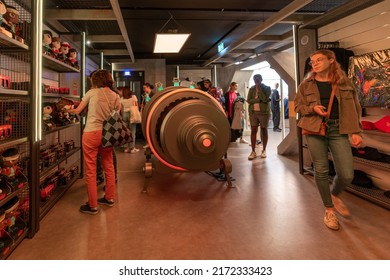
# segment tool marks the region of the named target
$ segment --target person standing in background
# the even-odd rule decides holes
[[[149,83],[145,83],[143,86],[143,93],[141,95],[141,112],[148,101],[153,97],[154,93],[152,90],[154,89],[154,85],[153,85]]]
[[[238,102],[241,97],[240,93],[237,91],[238,85],[235,81],[230,84],[229,91],[225,92],[223,97],[224,102],[223,106],[231,128],[231,142],[235,142],[237,138],[240,138],[240,143],[244,143],[249,144],[243,137],[242,133],[243,127],[242,123],[243,119],[242,109],[236,111],[235,106],[236,102]],[[236,120],[235,124],[235,130],[232,126],[233,120],[234,119]],[[240,115],[235,115],[237,111]]]
[[[203,81],[204,89],[204,91],[208,92],[211,96],[213,96],[223,107],[222,94],[221,90],[216,87],[213,86],[211,81],[208,79],[207,79]]]
[[[124,109],[123,118],[123,119],[128,125],[132,134],[132,142],[128,142],[128,147],[125,147],[124,152],[127,153],[135,153],[139,151],[139,149],[137,149],[135,145],[136,137],[136,123],[131,123],[131,115],[130,108],[134,106],[138,107],[138,103],[137,98],[134,93],[134,92],[131,91],[129,86],[126,86],[122,88],[122,93],[123,97],[121,101]]]
[[[281,132],[281,129],[279,128],[280,122],[280,97],[278,89],[279,87],[279,83],[275,83],[274,89],[272,89],[271,98],[271,107],[273,122],[274,126],[272,131]]]
[[[154,93],[152,90],[154,89],[154,85],[153,85],[149,83],[145,83],[143,86],[143,92],[141,95],[141,104],[140,108],[141,114],[147,102],[149,102],[152,97],[153,97]],[[143,147],[143,149],[147,149],[149,146],[149,144],[147,142]]]
[[[268,139],[268,124],[271,112],[270,111],[270,102],[271,88],[262,83],[262,76],[259,74],[255,74],[253,78],[255,85],[250,88],[248,94],[247,101],[249,105],[249,111],[251,130],[251,145],[252,151],[247,160],[253,160],[257,156],[255,151],[256,145],[256,137],[259,124],[262,132],[260,134],[263,147],[261,154],[261,158],[266,158],[266,150]]]
[[[355,88],[337,61],[333,50],[322,49],[313,53],[310,57],[312,69],[305,80],[300,84],[294,101],[295,110],[300,116],[297,126],[310,131],[317,131],[324,119],[328,117],[326,135],[306,135],[307,144],[314,166],[314,178],[325,208],[324,222],[327,227],[333,230],[339,230],[339,223],[335,211],[345,217],[350,217],[350,212],[339,196],[348,184],[352,182],[354,175],[353,157],[351,147],[359,147],[362,143],[360,118],[361,114],[361,108]],[[329,180],[329,150],[332,157],[336,173],[330,187]],[[332,90],[336,93],[331,109],[330,116],[326,116]]]

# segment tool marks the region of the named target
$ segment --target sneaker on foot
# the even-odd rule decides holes
[[[256,156],[256,152],[252,151],[250,155],[248,156],[248,160],[253,160]]]
[[[99,199],[98,200],[98,204],[106,205],[111,207],[114,206],[115,202],[113,200],[109,200],[105,198],[105,196]]]
[[[134,148],[130,150],[130,154],[131,152],[132,154],[137,152],[140,150],[138,149]]]
[[[267,157],[266,152],[264,149],[261,154],[261,158],[266,158]]]
[[[96,207],[97,208],[91,208],[88,203],[85,204],[80,206],[80,212],[93,215],[97,214],[99,211],[100,210]]]
[[[124,153],[129,153],[130,151],[127,147],[125,150],[124,148]]]
[[[149,146],[149,144],[147,144],[143,146],[143,149],[147,149]]]
[[[339,230],[339,225],[335,212],[333,211],[326,210],[325,213],[324,218],[324,222],[327,227],[333,230]]]
[[[248,144],[248,141],[243,138],[240,138],[240,141],[238,142]]]
[[[344,217],[349,217],[351,216],[350,212],[346,206],[340,198],[332,194],[333,195],[331,195],[334,206],[334,207],[339,214]]]

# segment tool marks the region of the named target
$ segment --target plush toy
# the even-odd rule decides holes
[[[68,42],[62,42],[61,45],[59,52],[59,55],[58,53],[57,57],[60,61],[65,62],[67,60],[68,56],[69,49],[71,48],[71,47]]]
[[[19,165],[20,155],[18,149],[14,148],[9,148],[1,153],[0,160],[0,173],[3,177],[10,188],[14,191],[21,188],[26,185],[28,181],[27,177],[23,174],[23,170]]]
[[[71,109],[76,108],[79,104],[79,102],[66,98],[61,98],[56,104],[56,110],[59,114],[61,112],[63,115],[64,120],[65,118],[65,122],[69,122],[67,124],[71,123],[75,123],[79,121],[79,120],[76,115],[67,113],[68,110]]]
[[[1,174],[6,176],[10,179],[13,180],[20,171],[18,164],[20,156],[18,150],[15,148],[10,148],[6,150],[1,154],[0,162],[1,164]]]
[[[16,118],[17,116],[16,111],[13,109],[10,108],[5,110],[4,122],[8,124],[16,123],[17,122],[17,118]]]
[[[5,34],[13,38],[15,38],[16,30],[16,26],[18,25],[19,21],[19,17],[20,13],[19,12],[15,7],[11,6],[7,6],[6,8],[6,12],[3,16],[1,27],[6,31]]]
[[[52,114],[54,110],[51,103],[44,103],[42,108],[43,112],[42,120],[46,130],[50,130],[51,129],[55,126],[52,120],[53,117]]]
[[[0,0],[0,27],[3,21],[3,15],[7,12],[5,3],[3,2],[5,1]]]
[[[72,48],[70,49],[69,50],[68,55],[71,66],[72,66],[77,69],[79,69],[79,67],[77,59],[77,50],[73,48]]]
[[[56,57],[57,56],[58,56],[60,50],[61,44],[61,39],[58,37],[52,37],[51,45],[50,46]]]
[[[52,32],[48,30],[44,30],[42,31],[43,35],[42,49],[43,53],[54,58],[55,58],[55,54],[51,47],[52,41]]]

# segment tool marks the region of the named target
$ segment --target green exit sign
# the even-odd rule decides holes
[[[221,41],[218,45],[218,52],[222,52],[220,51],[224,50],[224,43],[222,42]]]

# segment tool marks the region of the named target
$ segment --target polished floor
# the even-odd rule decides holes
[[[78,211],[79,206],[87,200],[83,180],[79,180],[41,221],[40,229],[33,239],[25,239],[10,256],[10,260],[82,260],[111,259],[148,260],[152,259],[215,260],[253,259],[286,260],[336,260],[341,259],[390,260],[390,211],[373,204],[347,192],[342,195],[353,216],[349,219],[340,218],[341,227],[339,231],[329,230],[323,223],[324,210],[317,190],[311,177],[299,175],[297,159],[278,155],[275,148],[281,139],[280,133],[270,130],[270,140],[266,159],[258,158],[252,161],[247,160],[250,150],[249,144],[231,143],[228,154],[234,168],[232,173],[234,188],[226,188],[226,182],[219,182],[205,172],[165,174],[154,171],[146,194],[141,192],[144,181],[143,167],[145,159],[142,151],[132,154],[118,152],[118,171],[117,202],[113,208],[102,206],[96,216],[83,214]],[[104,195],[100,187],[99,192]]]

